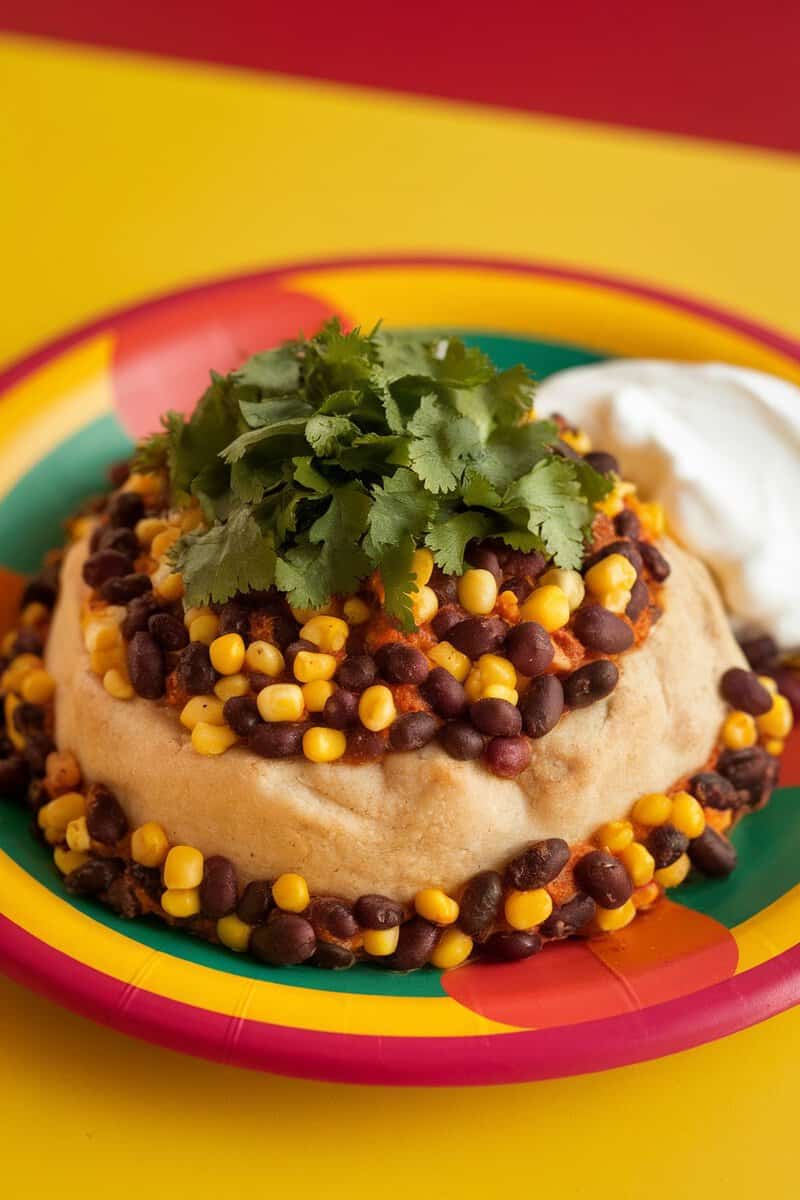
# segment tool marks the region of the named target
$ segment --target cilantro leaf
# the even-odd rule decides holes
[[[411,536],[405,534],[398,543],[387,550],[382,557],[380,569],[381,579],[384,589],[384,604],[387,611],[398,619],[402,629],[408,632],[415,628],[413,613],[413,597],[417,590],[417,584],[411,568],[415,542]]]
[[[373,503],[367,517],[367,536],[365,540],[365,549],[371,561],[377,564],[389,548],[396,546],[406,537],[417,538],[423,533],[433,516],[438,506],[437,500],[425,488],[416,476],[406,469],[398,469],[395,474],[384,479],[383,484],[372,488]]]
[[[479,441],[477,428],[472,421],[449,410],[439,402],[433,393],[422,397],[418,410],[407,427],[413,438],[409,447],[409,459],[411,467],[428,490],[434,494],[453,491],[461,481],[466,464],[478,449]]]
[[[358,427],[346,417],[339,415],[335,416],[321,415],[317,414],[309,419],[305,427],[305,437],[317,457],[323,458],[334,455],[340,442],[345,443],[351,442],[359,433]]]
[[[591,515],[591,510],[582,496],[575,464],[569,460],[555,456],[551,456],[536,464],[533,469],[510,486],[504,495],[503,507],[508,513],[523,513],[525,527],[541,539],[548,553],[559,567],[577,568],[582,561],[584,544],[583,530]]]
[[[488,439],[480,463],[480,471],[491,484],[501,491],[530,470],[534,464],[545,456],[549,447],[558,437],[557,427],[549,422],[541,421],[517,427],[499,427]]]
[[[276,559],[272,535],[262,531],[249,508],[241,507],[234,511],[226,522],[217,522],[206,532],[186,535],[171,548],[170,559],[183,575],[187,606],[200,606],[212,602],[223,602],[239,591],[267,589],[273,583]]]
[[[429,527],[424,542],[432,552],[436,563],[446,573],[461,574],[464,569],[464,553],[467,545],[472,539],[484,537],[493,530],[493,522],[488,515],[474,510],[454,515],[447,513]]]
[[[255,387],[263,394],[277,396],[296,391],[300,383],[300,365],[296,343],[288,343],[275,349],[256,354],[247,360],[235,373],[235,378],[243,384]]]

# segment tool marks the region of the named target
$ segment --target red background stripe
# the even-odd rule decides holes
[[[302,5],[277,4],[274,0],[228,0],[222,8],[189,0],[141,0],[135,5],[89,3],[85,0],[0,0],[0,28],[175,56],[406,91],[800,151],[800,4],[785,0],[764,0],[758,5],[737,0],[699,0],[658,5],[634,0],[577,0],[560,4],[536,2],[504,6],[440,0],[436,3],[375,4],[375,0],[308,0]]]

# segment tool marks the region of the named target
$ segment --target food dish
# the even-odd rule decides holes
[[[566,935],[622,929],[697,865],[712,875],[728,874],[736,860],[725,834],[733,818],[766,802],[792,716],[773,685],[745,670],[708,576],[683,550],[664,542],[676,573],[662,554],[663,512],[641,501],[609,457],[591,450],[579,429],[529,420],[530,382],[524,373],[498,375],[454,338],[430,344],[342,334],[334,324],[318,338],[250,361],[230,382],[215,380],[195,418],[148,444],[100,517],[77,521],[44,671],[32,641],[50,625],[45,585],[27,595],[22,630],[8,639],[6,716],[13,745],[45,783],[34,787],[40,825],[73,892],[101,894],[124,912],[154,911],[269,962],[344,967],[363,956],[398,970],[458,966],[474,953],[517,960]],[[390,427],[375,434],[357,411],[376,399],[379,372]],[[56,734],[63,751],[46,758],[42,715],[57,683]],[[270,475],[288,437],[311,447],[317,457],[294,454],[291,475]],[[183,794],[159,782],[160,750],[175,750]],[[273,761],[259,769],[258,817],[247,810],[252,751]],[[362,817],[334,839],[341,786]],[[389,820],[363,819],[384,787]],[[230,445],[227,456],[233,472],[218,480],[215,454]],[[262,508],[273,490],[283,499],[280,519]],[[249,457],[270,438],[278,450],[271,460]],[[622,769],[628,791],[600,787]],[[369,483],[347,465],[352,458],[381,481]],[[92,784],[85,796],[73,748]],[[235,832],[220,845],[233,802]]]

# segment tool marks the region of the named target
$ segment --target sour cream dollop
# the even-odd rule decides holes
[[[676,536],[713,569],[736,628],[770,633],[784,647],[800,646],[800,387],[758,371],[715,363],[699,365],[653,360],[621,360],[563,371],[545,380],[537,395],[537,409],[542,415],[556,411],[589,434],[596,449],[609,451],[619,459],[624,477],[634,480],[643,499],[662,501]]]

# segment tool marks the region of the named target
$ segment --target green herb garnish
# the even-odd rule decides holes
[[[429,341],[376,329],[366,337],[358,329],[345,333],[334,318],[312,339],[301,338],[255,356],[226,378],[215,374],[190,419],[167,412],[161,432],[139,446],[138,460],[144,467],[166,466],[175,504],[198,499],[210,528],[181,538],[172,549],[172,562],[184,575],[188,604],[223,602],[242,590],[265,589],[274,583],[295,607],[319,607],[334,595],[351,593],[375,568],[381,572],[387,608],[407,630],[413,628],[411,557],[415,546],[428,545],[443,571],[462,572],[468,541],[494,535],[516,549],[540,551],[562,568],[579,566],[593,514],[592,503],[608,493],[611,483],[584,463],[553,454],[559,431],[552,421],[530,419],[535,383],[524,366],[498,372],[483,353],[454,337]]]

